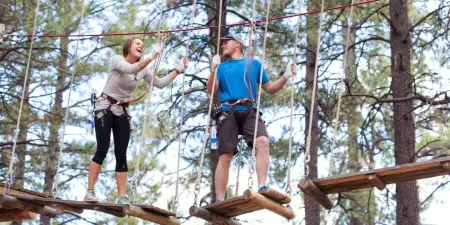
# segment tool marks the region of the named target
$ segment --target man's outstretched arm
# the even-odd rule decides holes
[[[295,64],[291,63],[289,63],[286,68],[286,70],[282,76],[276,80],[274,82],[270,81],[262,85],[262,89],[267,93],[271,95],[275,94],[276,93],[283,88],[283,87],[286,83],[288,79],[296,75],[296,68]]]

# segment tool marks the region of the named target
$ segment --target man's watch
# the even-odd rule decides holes
[[[179,71],[176,67],[175,70],[175,71],[177,74],[181,74],[183,72]]]

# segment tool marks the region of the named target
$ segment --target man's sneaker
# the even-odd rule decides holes
[[[90,190],[88,189],[84,198],[84,201],[89,202],[95,203],[99,201],[95,194],[94,190]]]
[[[271,188],[267,185],[265,185],[261,186],[258,190],[258,192],[263,192],[268,190],[269,189]]]
[[[117,198],[116,204],[129,204],[131,203],[127,195],[123,195],[125,196],[121,196]]]

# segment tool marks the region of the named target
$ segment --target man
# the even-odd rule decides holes
[[[210,75],[208,82],[208,93],[219,92],[219,98],[221,103],[219,115],[217,117],[219,146],[218,144],[219,159],[215,175],[216,199],[217,203],[224,200],[229,174],[229,168],[233,157],[237,150],[238,136],[240,133],[251,147],[253,143],[256,115],[256,105],[257,93],[261,70],[263,70],[262,79],[262,89],[267,93],[272,95],[279,91],[285,84],[289,78],[296,75],[296,68],[294,64],[288,64],[285,73],[280,78],[273,82],[268,78],[259,61],[249,58],[244,58],[243,54],[244,48],[243,42],[235,36],[226,36],[222,38],[222,44],[223,56],[229,60],[222,63],[219,55],[214,55]],[[257,136],[255,148],[256,152],[256,169],[259,191],[263,191],[269,188],[266,184],[270,159],[269,152],[269,143],[266,128],[261,118],[258,122]],[[213,91],[213,85],[214,79],[216,83]]]

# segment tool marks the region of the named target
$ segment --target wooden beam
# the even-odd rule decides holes
[[[81,208],[71,206],[71,205],[59,203],[52,203],[51,206],[53,208],[59,209],[65,211],[72,212],[78,214],[84,213],[82,212],[85,211]]]
[[[127,215],[128,215],[136,217],[162,225],[180,225],[180,221],[176,219],[171,217],[167,217],[160,215],[152,213],[141,208],[130,204],[126,204],[123,208],[123,212]]]
[[[22,196],[37,197],[52,198],[52,196],[28,190],[24,189],[14,188],[16,187],[10,187],[7,191],[7,195]],[[5,194],[4,192],[4,188],[6,186],[2,183],[0,183],[0,194]]]
[[[308,179],[301,179],[298,185],[299,188],[305,193],[315,198],[316,201],[325,208],[325,209],[330,210],[333,208],[333,204],[331,200],[310,180]]]
[[[447,162],[442,162],[441,165],[448,174],[450,175],[450,161],[445,161]]]
[[[291,198],[288,196],[273,189],[270,188],[266,190],[261,192],[257,192],[268,198],[275,201],[280,204],[288,204],[291,202]]]
[[[284,217],[289,220],[295,218],[295,215],[292,209],[286,207],[274,201],[269,199],[258,193],[251,190],[252,189],[247,189],[244,193],[244,198],[249,199],[256,203],[256,204],[260,205],[266,209],[276,213]]]
[[[212,212],[200,207],[195,206],[191,206],[189,210],[191,216],[197,217],[217,225],[240,225],[242,224],[238,222],[231,219]]]
[[[387,187],[386,186],[384,183],[377,174],[370,174],[366,175],[366,178],[370,181],[371,181],[374,186],[379,190],[383,190]]]
[[[14,197],[2,194],[1,196],[0,194],[0,203],[3,208],[14,209],[23,209],[21,210],[31,211],[38,214],[42,214],[48,217],[54,218],[55,217],[64,213],[64,211],[46,206],[39,205],[32,202],[24,201],[18,199]]]
[[[124,217],[126,214],[123,212],[101,206],[96,206],[92,207],[92,210],[101,212],[112,215],[118,217]]]
[[[1,209],[0,212],[0,222],[20,221],[27,220],[32,220],[36,218],[37,216],[37,214],[29,211],[17,209]]]

